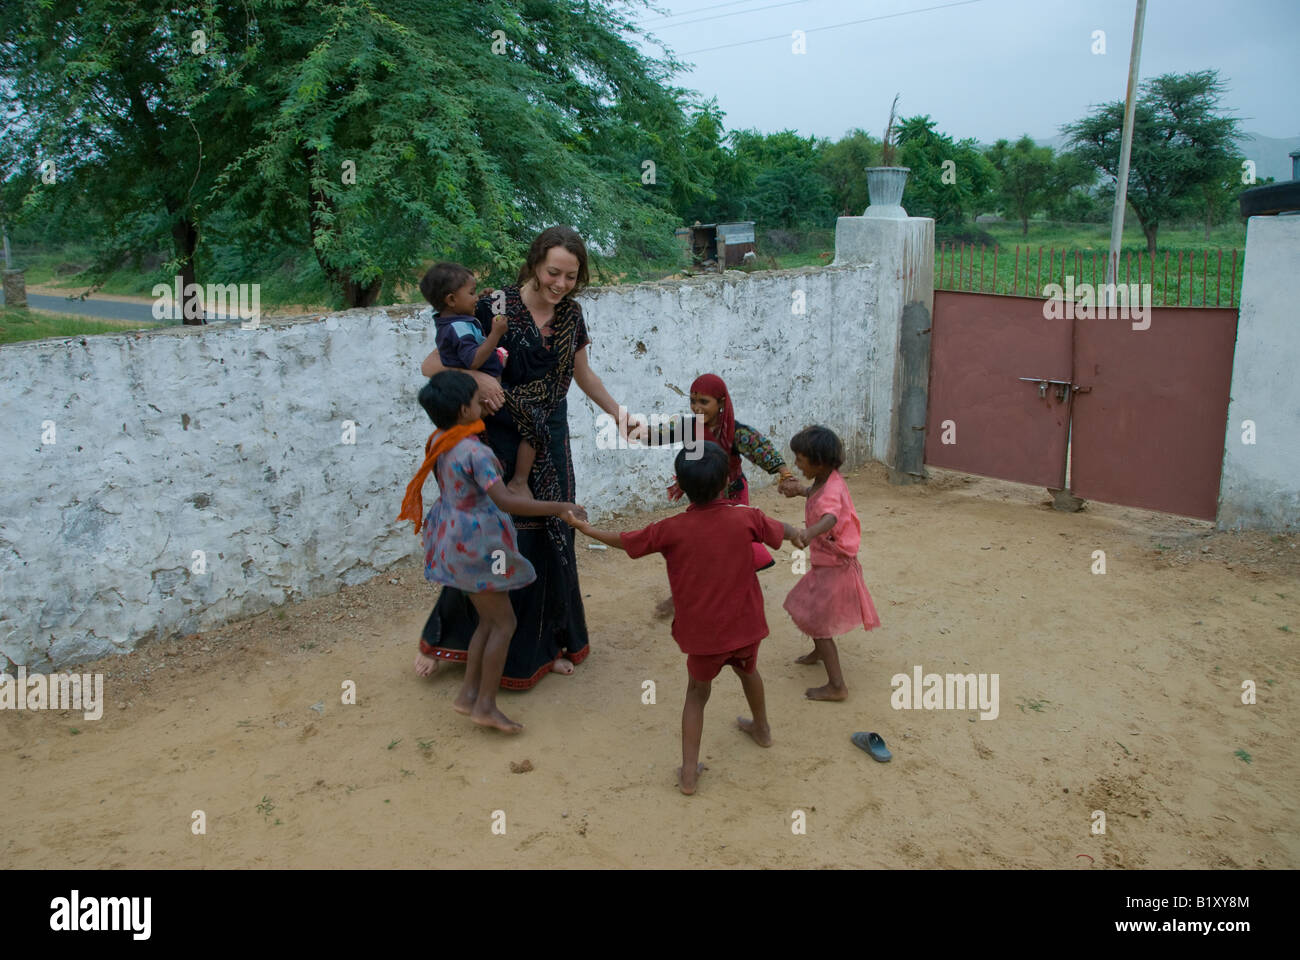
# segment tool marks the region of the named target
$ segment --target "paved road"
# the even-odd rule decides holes
[[[89,298],[84,301],[57,296],[52,296],[28,293],[27,298],[28,304],[31,308],[57,313],[107,319],[131,321],[150,326],[158,325],[159,321],[154,320],[151,305]],[[0,302],[3,302],[3,293],[0,293]]]
[[[180,321],[160,321],[153,319],[152,304],[141,304],[91,297],[84,300],[29,293],[27,297],[28,306],[35,309],[65,314],[133,322],[143,326],[180,325]],[[238,321],[238,317],[217,313],[207,316],[208,323]],[[0,290],[0,304],[4,303],[4,293]]]

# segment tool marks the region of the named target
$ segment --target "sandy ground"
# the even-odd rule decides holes
[[[422,681],[411,670],[418,632],[435,594],[416,567],[236,624],[81,668],[107,673],[104,718],[45,712],[0,713],[0,795],[6,820],[0,863],[12,867],[616,867],[620,866],[1210,868],[1300,867],[1295,685],[1300,627],[1300,551],[1293,536],[1213,533],[1210,524],[1096,504],[1075,515],[1052,511],[1042,490],[939,472],[927,486],[890,487],[875,466],[849,478],[864,528],[863,565],[884,626],[839,640],[851,694],[847,703],[811,703],[801,695],[825,673],[790,663],[810,645],[794,632],[780,605],[793,580],[789,545],[762,578],[771,633],[759,652],[776,743],[764,751],[734,727],[745,702],[734,676],[720,676],[706,713],[700,790],[688,799],[675,790],[685,660],[650,609],[667,588],[662,560],[578,547],[594,652],[572,678],[549,674],[532,692],[502,694],[503,709],[528,727],[517,739],[478,728],[449,709],[461,667]],[[984,721],[968,710],[891,710],[891,676],[917,666],[929,671],[999,674],[1000,716]],[[879,731],[895,754],[881,765],[849,743],[856,730]],[[764,490],[755,505],[797,522],[803,505]],[[339,702],[345,680],[356,681],[358,705]],[[1256,681],[1258,703],[1242,704],[1242,680]],[[1092,574],[1093,550],[1106,551],[1106,574]],[[643,681],[656,681],[656,703],[643,703]],[[1106,812],[1105,835],[1091,833],[1096,810]],[[191,831],[195,810],[205,812],[206,834]],[[624,529],[646,522],[647,515],[608,523]],[[795,810],[804,812],[807,833],[793,833]],[[491,831],[496,811],[504,813],[505,834]]]

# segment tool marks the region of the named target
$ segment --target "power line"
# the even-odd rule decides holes
[[[678,12],[641,18],[634,22],[642,24],[655,20],[671,19],[675,17],[686,16],[705,11],[720,9],[726,7],[741,5],[753,2],[759,2],[759,0],[730,0],[730,2],[718,4],[706,4],[700,7],[694,7]]]
[[[812,33],[915,14],[950,8],[981,2],[983,0],[958,0],[956,2],[851,21],[814,28],[804,31],[805,35]],[[790,34],[781,34],[772,36],[743,41],[685,52],[681,56],[686,56],[774,40],[782,39],[786,40],[790,39]]]
[[[746,15],[774,8],[809,2],[809,0],[782,0],[784,1],[766,6],[697,18],[672,24],[665,24],[655,28],[662,30],[722,18],[744,14]]]

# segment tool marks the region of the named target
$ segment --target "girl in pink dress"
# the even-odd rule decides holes
[[[838,470],[843,461],[843,445],[836,434],[824,426],[810,426],[796,434],[790,442],[798,469],[813,483],[808,487],[783,489],[787,496],[806,495],[805,526],[795,544],[809,549],[811,566],[787,596],[783,606],[799,629],[814,638],[814,650],[795,661],[802,664],[825,663],[828,684],[806,690],[808,699],[841,701],[848,697],[833,636],[849,632],[860,625],[869,630],[881,624],[866,585],[857,556],[861,538],[859,521],[846,482]]]

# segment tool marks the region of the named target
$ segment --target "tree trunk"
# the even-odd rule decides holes
[[[1027,238],[1028,234],[1028,216],[1022,216],[1022,237]]]
[[[362,285],[350,278],[341,278],[345,307],[348,308],[372,306],[377,300],[382,288],[382,279],[377,279],[366,285]]]
[[[185,325],[202,325],[206,323],[204,308],[204,298],[197,288],[195,256],[198,234],[197,226],[186,216],[179,216],[173,221],[172,234],[174,249],[181,262],[182,302],[175,305]],[[196,305],[187,310],[190,300],[197,301]],[[197,316],[189,316],[192,311]]]
[[[1143,224],[1143,231],[1146,238],[1149,257],[1154,261],[1156,253],[1156,243],[1158,228],[1158,224],[1153,224],[1149,226]]]

